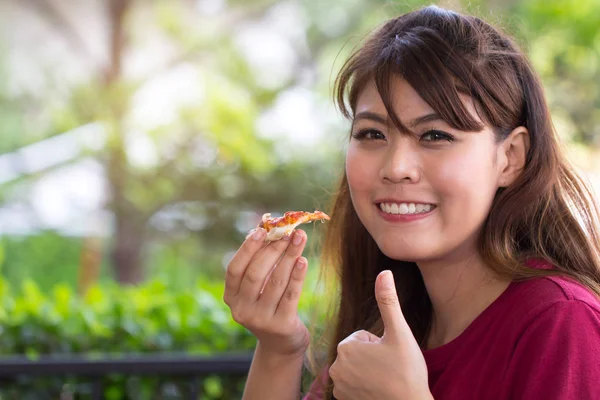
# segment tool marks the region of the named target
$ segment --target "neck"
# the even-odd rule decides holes
[[[418,263],[428,293],[433,306],[432,324],[427,341],[426,349],[438,347],[449,342],[461,334],[477,316],[487,308],[508,286],[510,281],[506,279],[501,279],[490,270],[475,251],[467,257],[459,257],[450,260],[446,259]]]

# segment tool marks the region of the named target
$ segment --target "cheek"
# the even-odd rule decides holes
[[[376,163],[363,152],[351,146],[350,146],[346,155],[346,163],[345,167],[349,186],[352,193],[356,193],[370,190],[373,186],[377,177]]]
[[[463,152],[460,157],[455,157],[441,162],[436,170],[435,178],[438,184],[439,193],[441,197],[453,202],[460,202],[461,209],[468,208],[471,214],[474,210],[473,207],[487,207],[492,199],[496,189],[496,172],[493,163],[493,155],[491,151],[480,151]]]

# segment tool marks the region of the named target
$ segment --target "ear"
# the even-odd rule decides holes
[[[522,126],[519,126],[513,130],[499,146],[500,173],[498,179],[498,187],[506,187],[513,183],[521,173],[525,166],[526,159],[530,145],[530,139],[528,129]]]

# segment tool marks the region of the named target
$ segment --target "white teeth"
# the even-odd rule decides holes
[[[410,203],[380,203],[380,208],[383,212],[391,214],[399,214],[403,215],[406,214],[410,214],[421,213],[430,211],[434,207],[430,204]]]

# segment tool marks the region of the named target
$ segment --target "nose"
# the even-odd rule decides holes
[[[418,153],[414,147],[409,138],[399,138],[388,146],[380,173],[380,178],[384,181],[393,183],[408,182],[415,183],[419,181],[421,173],[421,168]]]

